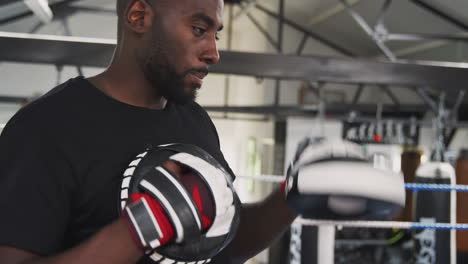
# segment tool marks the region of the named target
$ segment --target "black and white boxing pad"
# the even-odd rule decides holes
[[[291,207],[304,218],[319,219],[386,219],[397,214],[405,206],[405,192],[403,176],[390,171],[374,168],[367,160],[362,147],[349,141],[337,140],[333,141],[321,139],[314,140],[307,138],[300,143],[295,156],[287,172],[285,191],[286,199]]]
[[[151,148],[136,156],[125,172],[121,186],[121,210],[125,209],[129,198],[132,193],[147,193],[156,198],[173,221],[176,237],[176,241],[157,248],[147,254],[155,263],[209,263],[211,258],[215,256],[231,242],[235,235],[239,223],[240,201],[232,185],[231,177],[218,161],[202,149],[193,145],[183,144],[170,144]],[[194,199],[184,190],[183,183],[162,166],[163,162],[171,160],[189,168],[205,182],[212,202],[213,220],[210,227],[206,230],[202,229],[200,216],[197,212]]]

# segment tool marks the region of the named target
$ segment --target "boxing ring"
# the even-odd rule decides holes
[[[299,217],[292,223],[291,238],[296,235],[296,240],[301,238],[297,236],[297,226],[313,226],[318,227],[317,240],[318,263],[324,264],[329,263],[334,263],[335,232],[344,228],[386,229],[411,230],[422,232],[426,230],[443,231],[448,231],[450,234],[449,242],[450,241],[449,263],[453,264],[457,263],[456,258],[456,252],[457,248],[455,231],[468,231],[468,223],[456,223],[456,196],[457,192],[464,193],[468,192],[468,185],[444,184],[412,183],[405,183],[405,189],[414,193],[422,191],[429,192],[450,193],[450,222],[437,222],[423,221],[419,222],[401,221],[394,221],[390,220],[386,221],[358,220],[325,220],[307,219]],[[241,176],[237,178],[274,183],[280,183],[284,181],[284,177],[275,175]],[[292,248],[290,254],[294,256],[300,254],[300,250],[295,252]],[[414,262],[417,263],[443,263],[433,260],[425,262]],[[291,264],[295,263],[300,264],[300,261],[290,261]],[[450,181],[455,182],[454,178]],[[294,242],[299,244],[300,248],[300,242]]]

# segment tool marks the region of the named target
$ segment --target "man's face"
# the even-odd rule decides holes
[[[145,76],[152,84],[159,94],[170,100],[180,103],[186,103],[195,99],[197,91],[201,86],[204,78],[208,73],[208,67],[220,61],[216,42],[218,33],[222,28],[223,0],[171,0],[156,8],[151,35],[147,44],[147,54],[143,59],[143,68]]]

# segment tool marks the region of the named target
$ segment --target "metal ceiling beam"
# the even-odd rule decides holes
[[[207,111],[216,112],[242,113],[253,114],[275,114],[279,113],[287,115],[288,114],[314,114],[319,112],[319,105],[284,105],[280,106],[268,105],[262,105],[260,106],[203,106]],[[346,114],[351,111],[355,111],[363,115],[370,115],[374,116],[377,108],[376,104],[326,104],[326,113],[333,114]],[[426,105],[391,105],[389,104],[382,107],[384,116],[393,114],[397,115],[414,114],[423,114],[430,108]],[[0,103],[14,103],[18,104],[28,100],[28,97],[12,96],[6,96],[0,95]]]
[[[421,64],[399,63],[385,62],[311,56],[300,56],[228,52],[223,52],[221,56],[221,63],[213,67],[213,72],[255,76],[271,78],[293,79],[309,81],[317,81],[334,83],[391,85],[412,86],[427,86],[440,89],[457,91],[468,87],[468,64],[455,63],[448,67]],[[452,67],[456,65],[465,67]]]
[[[0,61],[41,63],[59,65],[77,65],[93,67],[105,67],[109,62],[114,50],[116,41],[109,39],[101,39],[45,35],[4,32],[0,32]]]
[[[435,35],[425,34],[390,34],[388,40],[424,40],[437,39],[436,41],[420,44],[401,49],[394,52],[395,55],[400,57],[403,56],[408,56],[417,53],[424,52],[445,46],[453,42],[451,41],[466,41],[467,36],[466,32],[462,32],[452,35],[443,35],[439,34]],[[462,21],[455,18],[449,14],[439,9],[433,5],[424,0],[411,0],[414,4],[433,14],[454,25],[460,28],[464,31],[468,31],[468,24]],[[442,41],[447,40],[449,41]]]
[[[311,18],[307,24],[307,26],[313,26],[323,22],[327,20],[331,17],[336,15],[342,12],[346,9],[344,5],[340,3],[339,3],[334,6]],[[352,6],[356,5],[362,0],[347,0],[348,4]]]
[[[28,7],[35,15],[38,18],[44,23],[50,23],[53,19],[54,16],[52,11],[47,0],[24,0],[24,2]]]
[[[0,103],[8,103],[19,104],[24,102],[28,100],[28,98],[26,97],[22,97],[8,96],[4,96],[0,95]]]
[[[319,111],[319,105],[283,105],[279,106],[269,105],[262,105],[260,106],[203,106],[204,109],[210,112],[223,112],[249,114],[262,114],[285,115],[289,116],[292,115],[316,115]],[[325,112],[328,115],[346,115],[353,111],[358,113],[358,115],[375,117],[377,106],[373,104],[327,104]],[[422,116],[429,108],[425,105],[396,105],[383,105],[382,110],[383,116],[401,116],[399,117],[414,115],[418,115]]]
[[[12,16],[6,18],[0,19],[0,25],[16,21],[16,20],[31,16],[35,14],[25,5],[25,7],[24,12],[23,12],[16,14],[12,14]],[[64,0],[62,1],[57,0],[53,1],[50,1],[49,5],[51,10],[55,13],[59,13],[61,8],[67,7],[67,6],[73,2],[80,1],[78,0]],[[19,2],[17,1],[12,1],[15,2]]]
[[[360,84],[357,88],[352,100],[352,104],[357,104],[360,98],[365,87],[365,85]]]
[[[267,40],[274,48],[278,52],[280,48],[278,47],[280,46],[279,42],[275,41],[275,39],[269,33],[260,23],[255,17],[248,12],[247,11],[246,15],[251,22],[252,22],[257,29]]]
[[[381,88],[388,96],[392,101],[394,104],[399,105],[400,105],[400,102],[395,94],[391,91],[389,87],[385,85],[382,85]]]
[[[307,81],[316,81],[338,83],[412,86],[425,86],[443,89],[448,92],[468,88],[468,64],[458,63],[434,64],[399,62],[395,63],[343,58],[335,58],[312,56],[301,56],[221,51],[221,62],[210,69],[213,73],[234,74],[270,78],[291,79]],[[0,61],[53,64],[58,65],[75,65],[95,67],[106,67],[111,59],[115,45],[115,40],[41,35],[0,32]]]
[[[418,44],[407,47],[394,51],[394,54],[398,57],[402,58],[400,57],[411,56],[409,55],[425,52],[445,46],[452,42],[438,40],[436,41],[427,42],[420,44]]]
[[[413,33],[409,34],[405,33],[389,33],[389,34],[385,36],[385,41],[396,41],[394,40],[403,41],[415,41],[436,40],[459,41],[468,42],[468,36],[466,33],[462,34],[427,34]]]
[[[411,0],[412,2],[430,12],[434,14],[448,22],[466,31],[468,31],[468,25],[445,12],[437,8],[426,1],[422,0]]]
[[[2,0],[0,3],[0,7],[8,5],[14,3],[22,1],[23,0]]]
[[[368,24],[362,16],[358,13],[348,4],[346,0],[340,0],[342,4],[346,7],[347,12],[349,13],[352,18],[365,33],[373,40],[376,45],[390,61],[395,61],[396,57],[392,51],[385,44],[383,40],[379,36],[375,30]],[[384,9],[387,9],[390,4],[391,1],[387,0],[384,5]]]
[[[323,44],[333,49],[341,54],[352,57],[356,55],[351,51],[321,36],[311,31],[306,29],[300,25],[286,18],[282,18],[283,22],[287,25],[304,34],[306,34],[310,37]],[[266,14],[277,19],[281,19],[279,14],[276,13],[270,10],[259,4],[256,4],[255,7]]]

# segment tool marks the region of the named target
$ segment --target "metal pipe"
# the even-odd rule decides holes
[[[320,100],[320,91],[321,87],[325,84],[323,82],[316,85],[310,82],[306,82],[305,84],[308,90],[312,91],[316,97]]]
[[[460,28],[466,31],[468,31],[468,25],[461,21],[453,17],[432,5],[427,2],[429,1],[417,0],[411,0],[412,2],[430,12],[434,14]]]
[[[218,112],[229,111],[234,113],[275,115],[284,116],[305,116],[316,117],[320,108],[316,106],[310,106],[306,107],[302,106],[281,106],[277,107],[273,106],[254,106],[234,107],[230,107],[230,109],[223,109],[222,107],[210,106],[203,106],[209,112]],[[343,107],[334,105],[328,105],[326,112],[327,113],[326,120],[334,120],[349,121],[349,114],[344,111],[334,111],[334,110],[343,108],[352,109],[353,105],[347,105]],[[413,118],[395,118],[383,117],[379,120],[383,123],[389,122],[429,127],[433,125],[432,120],[417,120]],[[364,110],[369,110],[369,112],[359,115],[353,118],[353,122],[374,122],[378,121],[375,116],[376,110],[375,104],[373,105],[361,105],[353,106],[357,109]],[[396,107],[389,105],[382,105],[383,114],[396,111]],[[463,128],[468,128],[468,122],[459,122],[452,127]],[[427,110],[427,107],[416,105],[414,107],[420,110]],[[402,105],[399,109],[412,110]],[[421,115],[424,112],[420,112]]]
[[[307,34],[303,34],[303,36],[300,42],[296,51],[296,55],[300,56],[302,53],[305,47],[305,45],[308,39],[308,35]]]
[[[450,115],[449,119],[456,119],[457,115],[458,117],[458,112],[461,105],[465,96],[466,92],[466,90],[462,89],[464,90],[460,90],[455,103],[450,113]]]
[[[364,88],[365,88],[365,85],[361,84],[360,83],[353,98],[352,103],[353,104],[357,104],[358,101],[362,93]]]
[[[410,55],[431,50],[442,47],[446,45],[451,42],[443,41],[433,41],[426,43],[418,44],[404,48],[394,51],[394,53],[397,57],[401,57]]]
[[[19,104],[23,102],[28,100],[28,97],[24,97],[10,96],[0,96],[0,103],[8,103]]]
[[[282,112],[286,114],[291,113],[303,113],[316,114],[321,108],[317,105],[283,105],[276,107],[273,105],[262,105],[258,106],[232,106],[228,107],[220,106],[203,106],[208,111],[220,112],[227,111],[235,113],[260,114],[271,114],[277,111]],[[357,105],[353,104],[328,104],[326,110],[326,114],[344,114],[348,115],[351,111],[356,111],[357,114],[375,116],[376,107],[375,104],[361,104]],[[383,115],[396,114],[409,114],[407,115],[422,114],[428,110],[428,107],[424,105],[394,105],[387,104],[382,106]]]
[[[354,53],[347,49],[343,47],[312,32],[311,31],[304,28],[298,24],[286,18],[283,19],[284,23],[298,31],[302,33],[306,34],[310,37],[331,48],[343,55],[354,57],[355,55]],[[259,4],[256,4],[255,7],[266,14],[275,18],[278,18],[278,14],[275,13],[269,10],[263,6]]]
[[[309,22],[307,24],[308,27],[315,25],[316,25],[325,21],[331,17],[340,13],[344,11],[345,9],[344,5],[340,3],[331,8],[326,10],[320,14],[311,18]],[[348,0],[348,4],[352,6],[357,4],[362,1],[360,0]]]
[[[233,15],[234,11],[234,6],[230,4],[229,11],[228,23],[227,34],[228,34],[227,39],[227,49],[230,50],[232,49],[233,24],[234,20]],[[224,100],[224,106],[228,106],[229,104],[229,100],[228,102],[230,90],[230,75],[226,73],[225,79]],[[226,118],[228,117],[228,113],[226,111],[223,115],[225,119]]]
[[[279,8],[278,27],[277,35],[278,39],[278,47],[279,53],[282,53],[283,51],[283,43],[284,25],[285,7],[285,0],[279,0]]]
[[[246,13],[246,15],[257,28],[264,36],[268,41],[275,49],[277,51],[279,51],[279,43],[275,41],[271,35],[269,34],[267,30],[263,28],[260,24],[250,13]]]
[[[385,0],[385,1],[382,7],[378,16],[376,24],[376,29],[379,26],[383,26],[384,28],[384,22],[385,16],[388,10],[392,3],[392,0]]]
[[[42,22],[40,21],[30,29],[28,33],[33,34],[40,30],[45,24]]]
[[[235,14],[234,13],[233,19],[236,20],[238,19],[245,14],[251,11],[252,7],[253,9],[256,2],[256,0],[248,0],[246,1],[241,1],[238,6],[239,6],[240,10]]]
[[[449,91],[458,91],[467,87],[468,83],[468,63],[407,61],[401,60],[396,63],[366,60],[312,56],[301,56],[225,51],[220,51],[221,63],[211,66],[210,71],[214,73],[227,74],[246,75],[273,79],[278,78],[291,80],[316,81],[335,83],[358,84],[368,84],[375,85],[382,84],[409,87],[432,87]],[[72,65],[80,65],[84,67],[105,67],[111,59],[116,43],[115,39],[104,39],[43,35],[6,32],[0,32],[0,60],[14,62],[38,63]]]
[[[283,43],[284,23],[284,1],[286,0],[280,0],[278,10],[279,8],[278,29],[277,35],[278,43],[278,52],[281,53],[283,52]],[[278,106],[280,102],[281,79],[277,79],[276,78],[275,83],[274,106]]]
[[[33,15],[33,13],[29,8],[25,8],[23,12],[20,12],[10,17],[0,19],[0,25],[16,21],[16,20],[27,17]],[[49,4],[50,7],[53,12],[56,12],[56,9],[66,6],[73,2],[80,1],[78,0],[65,0],[60,2],[56,1],[50,1]]]
[[[47,0],[23,0],[24,3],[35,15],[38,18],[43,22],[47,24],[51,22],[53,20],[54,16],[54,15],[51,9]]]
[[[445,34],[423,34],[413,33],[409,34],[403,33],[390,33],[385,36],[385,41],[414,41],[435,40],[460,41],[468,42],[468,34],[464,33],[460,34],[455,34],[451,35]]]
[[[234,121],[240,121],[259,122],[267,122],[271,120],[269,117],[257,118],[240,117],[236,117],[226,116],[225,115],[221,116],[210,115],[210,118],[213,119],[231,120]]]
[[[232,48],[233,31],[234,13],[234,6],[230,4],[229,9],[228,19],[227,34],[227,50],[231,50]],[[224,79],[225,83],[224,88],[224,107],[228,107],[229,103],[230,83],[230,75],[226,74]],[[224,119],[228,117],[228,113],[226,111],[223,115]]]
[[[377,46],[390,61],[395,61],[396,57],[392,52],[384,43],[382,39],[378,37],[376,33],[359,14],[348,4],[346,0],[340,0],[346,7],[346,9],[351,16],[356,22],[369,36],[374,41]]]
[[[428,94],[426,89],[422,87],[418,87],[420,88],[416,88],[416,91],[427,105],[428,105],[433,112],[433,113],[437,115],[438,113],[438,107],[435,101],[430,98]]]
[[[342,4],[346,7],[346,10],[357,23],[369,36],[373,36],[374,35],[374,31],[360,15],[348,4],[346,0],[340,0]]]
[[[394,104],[399,105],[400,105],[400,102],[396,96],[389,88],[387,85],[382,85],[381,87],[384,92],[388,95],[393,102]]]

